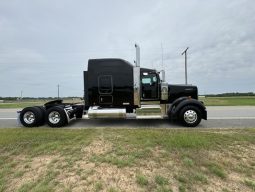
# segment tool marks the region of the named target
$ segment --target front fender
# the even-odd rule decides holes
[[[171,105],[168,111],[168,112],[172,112],[170,111],[174,110],[174,108],[178,105],[180,105],[178,104],[185,100],[189,98],[187,97],[181,97],[175,100],[174,101]]]
[[[185,98],[187,99],[182,99],[178,104],[173,107],[171,107],[169,112],[172,118],[177,118],[180,111],[183,107],[190,105],[198,107],[200,109],[202,116],[203,119],[207,120],[207,112],[206,108],[203,103],[195,99],[189,98]]]

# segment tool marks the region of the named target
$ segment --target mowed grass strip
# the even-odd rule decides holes
[[[40,106],[45,105],[43,104],[47,102],[12,102],[10,103],[0,103],[0,108],[5,109],[18,108],[22,108],[34,106]]]
[[[235,97],[199,97],[199,101],[200,100],[204,102],[206,106],[255,106],[255,96],[239,96]],[[37,101],[28,102],[24,101],[16,101],[5,103],[0,103],[0,108],[23,108],[33,106],[40,106],[44,105],[47,101],[41,100],[39,100]],[[79,100],[65,100],[64,102],[71,103],[80,102],[80,103],[83,101]],[[158,110],[156,109],[155,109],[156,111]]]
[[[55,99],[49,100],[42,100],[38,99],[36,100],[31,100],[25,101],[27,100],[15,101],[6,101],[2,103],[0,103],[0,109],[3,108],[7,108],[5,109],[12,108],[22,108],[36,106],[41,106],[50,101],[54,100]],[[83,101],[79,99],[72,100],[68,99],[64,99],[66,100],[63,100],[63,102],[68,103],[83,103]]]
[[[52,191],[56,190],[61,191],[137,191],[141,190],[150,191],[192,191],[210,189],[217,191],[227,190],[232,191],[237,188],[247,191],[254,190],[255,165],[254,161],[255,155],[255,129],[235,129],[231,130],[213,129],[115,129],[64,129],[32,128],[30,129],[0,129],[0,191],[46,191]]]
[[[204,102],[206,106],[255,106],[255,96],[241,96],[237,97],[199,97],[199,101],[200,100]]]

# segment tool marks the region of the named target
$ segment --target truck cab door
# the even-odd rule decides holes
[[[159,77],[157,73],[143,73],[141,77],[141,100],[159,100]]]

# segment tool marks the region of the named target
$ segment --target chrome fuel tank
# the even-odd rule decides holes
[[[89,119],[100,118],[126,118],[126,109],[120,108],[101,108],[96,106],[94,107],[90,107],[88,111],[88,117]]]

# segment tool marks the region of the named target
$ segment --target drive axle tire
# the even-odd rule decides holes
[[[40,111],[42,116],[41,120],[38,125],[44,125],[45,123],[46,109],[42,106],[36,106]]]
[[[49,108],[46,112],[46,120],[47,124],[51,127],[61,127],[67,124],[67,119],[66,114],[63,108],[59,107],[60,106],[57,106]]]
[[[41,111],[38,107],[27,107],[23,109],[20,114],[20,121],[23,126],[28,127],[35,127],[41,125],[41,122],[44,121],[43,113]]]
[[[184,107],[183,107],[180,112],[179,115],[179,120],[181,120],[181,122],[184,126],[191,127],[196,127],[201,121],[201,112],[199,108],[195,106],[189,105]]]

